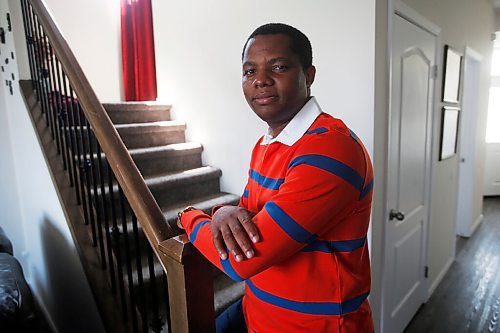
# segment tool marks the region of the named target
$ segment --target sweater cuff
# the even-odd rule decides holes
[[[209,220],[211,219],[209,215],[205,214],[202,210],[195,210],[189,211],[183,214],[181,219],[181,223],[187,234],[189,236],[198,223],[202,221],[203,220]]]
[[[221,205],[217,205],[212,208],[211,216],[213,216],[216,212],[218,210],[223,207],[227,206],[229,205],[223,204],[219,204]]]

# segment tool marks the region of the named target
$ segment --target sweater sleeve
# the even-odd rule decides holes
[[[238,206],[242,207],[246,209],[248,209],[248,198],[249,194],[248,187],[248,182],[240,198],[240,200]]]
[[[364,178],[366,162],[362,153],[347,153],[338,155],[313,153],[306,148],[298,150],[289,164],[285,179],[278,191],[253,218],[261,236],[261,241],[255,244],[255,257],[238,262],[231,256],[226,260],[221,260],[213,246],[210,225],[210,217],[199,211],[192,211],[184,214],[182,222],[191,241],[211,262],[235,280],[245,280],[290,256],[317,239],[317,235],[333,227],[352,211],[356,205],[367,182]]]

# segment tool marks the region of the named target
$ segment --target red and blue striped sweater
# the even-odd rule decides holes
[[[373,173],[371,161],[363,145],[353,132],[348,129],[342,121],[322,112],[300,138],[290,146],[279,142],[262,144],[262,137],[253,149],[248,182],[240,201],[240,206],[257,213],[253,219],[260,233],[260,242],[254,244],[255,257],[237,263],[231,255],[228,260],[221,260],[212,242],[209,216],[198,210],[188,212],[183,215],[182,223],[192,243],[215,265],[236,281],[246,280],[243,310],[249,332],[267,333],[272,332],[373,332],[371,312],[367,299],[370,289],[370,268],[367,239],[372,199]]]

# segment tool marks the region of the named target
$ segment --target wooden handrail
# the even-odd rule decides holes
[[[159,244],[163,241],[177,235],[168,224],[161,210],[148,187],[109,117],[94,91],[65,39],[59,30],[43,0],[28,0],[31,4],[51,43],[54,51],[71,83],[85,114],[102,149],[105,154],[112,169],[127,198],[143,229],[146,236],[157,256],[161,257],[159,250]]]

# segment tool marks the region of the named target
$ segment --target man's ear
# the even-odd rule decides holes
[[[316,70],[315,66],[310,66],[305,72],[306,80],[306,84],[309,89],[312,84],[313,84],[315,78]]]

